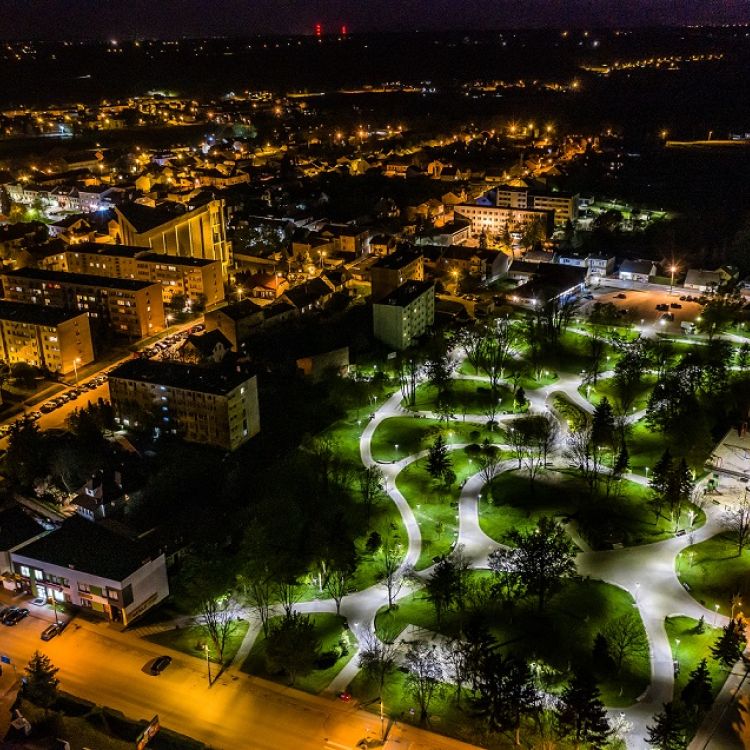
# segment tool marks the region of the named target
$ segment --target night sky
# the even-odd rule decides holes
[[[2,0],[0,38],[99,38],[145,36],[157,37],[226,35],[248,35],[256,33],[309,33],[317,21],[332,31],[345,23],[351,31],[429,29],[506,28],[528,26],[632,26],[654,24],[750,22],[750,0]]]

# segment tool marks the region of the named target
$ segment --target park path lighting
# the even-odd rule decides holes
[[[212,683],[210,661],[210,657],[209,648],[208,644],[203,644],[203,649],[206,657],[207,673],[208,684],[210,688]]]
[[[714,605],[715,611],[714,626],[718,625],[717,624],[719,607],[720,605],[717,603]]]
[[[638,604],[639,600],[639,598],[640,582],[635,582],[636,594],[635,599],[636,605]]]
[[[674,282],[674,277],[676,270],[677,272],[677,268],[674,264],[670,266],[670,271],[671,275],[670,280],[670,295],[672,294]]]
[[[731,619],[734,619],[735,608],[742,605],[742,601],[739,595],[737,594],[732,596],[731,605]]]
[[[675,660],[679,662],[679,653],[680,639],[678,638],[676,639],[675,640]]]

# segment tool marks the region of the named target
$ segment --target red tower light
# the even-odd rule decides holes
[[[342,25],[341,28],[341,35],[346,36],[347,34],[347,27],[346,25]]]
[[[322,25],[318,22],[315,26],[315,34],[318,38],[322,36]]]

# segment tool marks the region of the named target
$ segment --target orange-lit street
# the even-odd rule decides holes
[[[47,611],[42,618],[32,605],[32,615],[13,627],[3,627],[0,633],[0,653],[9,656],[16,671],[6,665],[0,678],[0,695],[5,695],[19,679],[25,665],[36,648],[46,653],[59,668],[60,688],[82,698],[119,710],[133,719],[149,719],[157,713],[163,726],[202,741],[214,748],[280,749],[354,748],[361,739],[376,737],[380,731],[379,718],[335,699],[314,696],[257,679],[236,671],[226,673],[208,689],[203,660],[174,652],[172,665],[157,677],[151,676],[145,667],[165,649],[128,633],[119,633],[106,623],[74,619],[61,636],[45,644],[38,637],[51,616]],[[439,750],[458,750],[471,747],[466,744],[397,724],[392,730],[386,747]]]

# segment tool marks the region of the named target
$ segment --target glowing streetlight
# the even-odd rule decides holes
[[[674,264],[670,266],[671,279],[670,280],[670,295],[672,294],[674,279],[675,272],[677,271],[677,267]]]
[[[720,606],[717,602],[714,606],[715,610],[714,626],[718,625],[717,624],[717,622],[719,607]]]
[[[76,357],[73,361],[74,366],[75,378],[75,384],[77,387],[78,383],[78,366],[81,362],[81,358],[80,357]]]
[[[206,657],[207,673],[208,684],[210,688],[212,683],[210,661],[209,648],[208,644],[203,644],[203,649]]]

